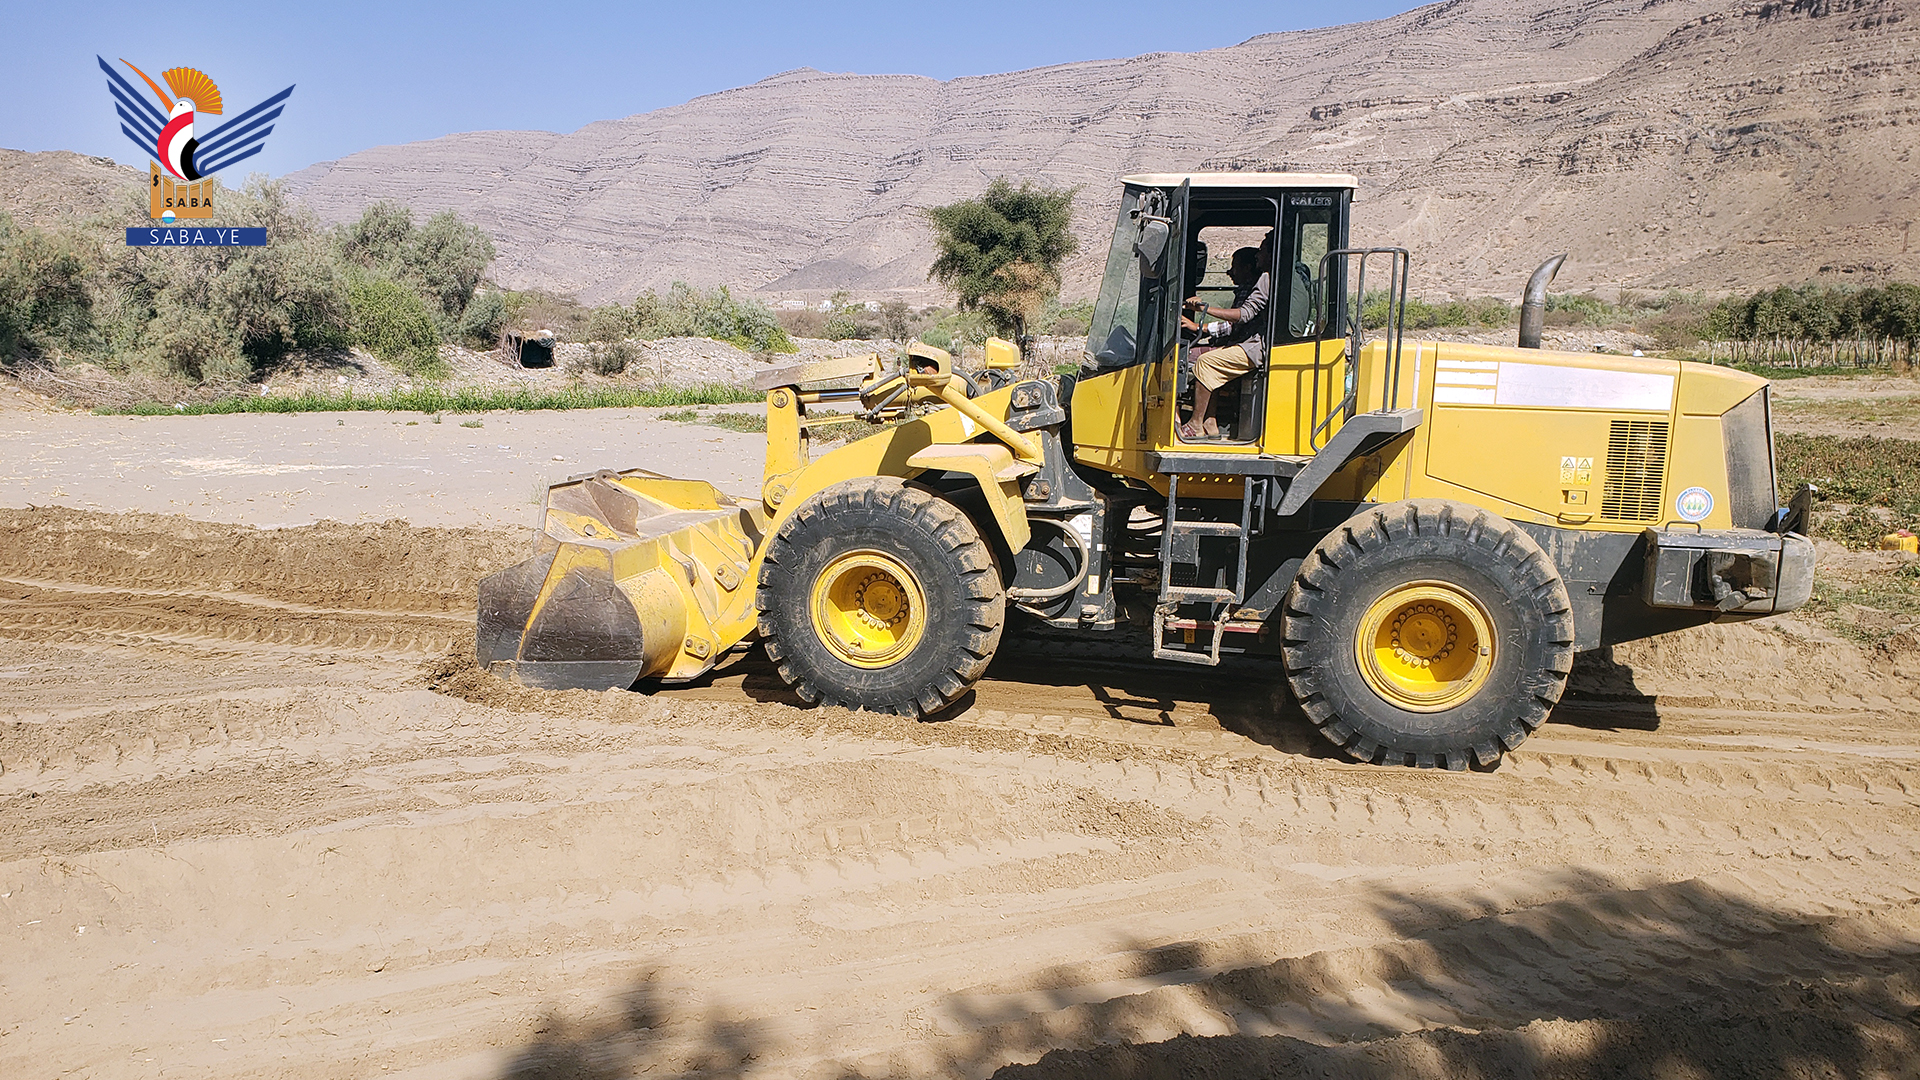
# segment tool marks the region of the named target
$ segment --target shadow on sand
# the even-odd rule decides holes
[[[992,1076],[1006,1080],[1317,1077],[1351,1080],[1507,1080],[1920,1077],[1920,924],[1908,903],[1841,918],[1778,908],[1697,880],[1633,888],[1595,874],[1567,871],[1548,883],[1557,900],[1511,909],[1490,895],[1429,896],[1377,888],[1365,900],[1391,931],[1385,939],[1275,960],[1196,942],[1134,946],[1088,962],[917,1001],[887,1000],[875,1008],[909,1016],[899,1048],[838,1065],[817,1063],[796,1073],[829,1080],[885,1076]],[[685,994],[650,975],[596,1019],[571,1021],[554,1015],[503,1071],[502,1080],[583,1080],[635,1076],[739,1077],[765,1066],[784,1076],[788,1057],[840,1052],[831,1035],[729,1014],[724,1007],[679,1008]]]

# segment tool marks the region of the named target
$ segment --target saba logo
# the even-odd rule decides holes
[[[207,132],[196,131],[200,116],[221,116],[225,108],[220,88],[205,73],[190,67],[173,67],[160,73],[166,88],[124,59],[120,62],[141,79],[159,101],[158,107],[102,57],[95,57],[107,77],[123,133],[156,161],[150,164],[150,217],[169,226],[182,219],[206,219],[212,217],[215,185],[212,173],[259,153],[294,89],[292,85]],[[143,239],[147,233],[160,234],[169,230],[129,229],[129,244],[166,244],[192,241]],[[256,230],[240,229],[225,233],[250,233]],[[219,243],[248,243],[223,238]]]

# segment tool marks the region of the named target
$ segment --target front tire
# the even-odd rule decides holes
[[[1283,625],[1288,681],[1304,712],[1325,736],[1357,761],[1464,769],[1470,760],[1489,768],[1540,725],[1561,696],[1572,661],[1574,636],[1570,600],[1555,565],[1533,540],[1503,518],[1464,504],[1438,500],[1412,500],[1366,509],[1328,534],[1310,553],[1286,598]]]
[[[757,597],[759,633],[781,676],[805,701],[918,717],[946,709],[982,676],[999,643],[1004,622],[1004,589],[992,553],[969,518],[945,499],[889,476],[849,480],[820,492],[791,514],[776,532],[762,566]]]

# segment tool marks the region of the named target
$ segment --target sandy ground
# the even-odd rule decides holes
[[[655,694],[524,691],[470,668],[474,581],[523,555],[537,486],[596,465],[655,464],[743,491],[757,474],[758,437],[650,420],[647,411],[485,417],[479,430],[385,415],[109,419],[8,409],[0,540],[0,1076],[335,1078],[1023,1076],[1636,1077],[1920,1077],[1920,653],[1908,638],[1871,650],[1797,618],[1692,632],[1584,659],[1552,720],[1496,772],[1449,774],[1352,766],[1323,752],[1268,672],[1113,669],[1011,648],[955,716],[929,724],[799,707],[751,650],[700,684]]]
[[[0,410],[0,505],[64,505],[88,509],[182,514],[198,519],[273,527],[324,520],[365,522],[401,519],[425,526],[533,526],[549,485],[614,461],[633,464],[671,460],[675,475],[706,480],[728,492],[757,499],[765,440],[701,424],[659,420],[661,408],[503,413],[470,416],[367,412],[201,416],[101,416],[19,408]]]

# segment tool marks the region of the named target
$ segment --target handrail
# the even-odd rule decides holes
[[[1358,403],[1358,360],[1364,336],[1364,305],[1367,262],[1370,256],[1383,255],[1389,258],[1388,306],[1385,330],[1391,376],[1382,393],[1382,409],[1397,409],[1401,367],[1404,321],[1410,253],[1406,248],[1393,247],[1333,249],[1321,257],[1315,326],[1322,329],[1330,324],[1334,298],[1330,270],[1334,260],[1359,256],[1346,350],[1347,364],[1343,398],[1331,403],[1324,419],[1319,409],[1323,337],[1315,334],[1309,443],[1311,452],[1318,453],[1335,417],[1344,412],[1344,419],[1352,419]]]

